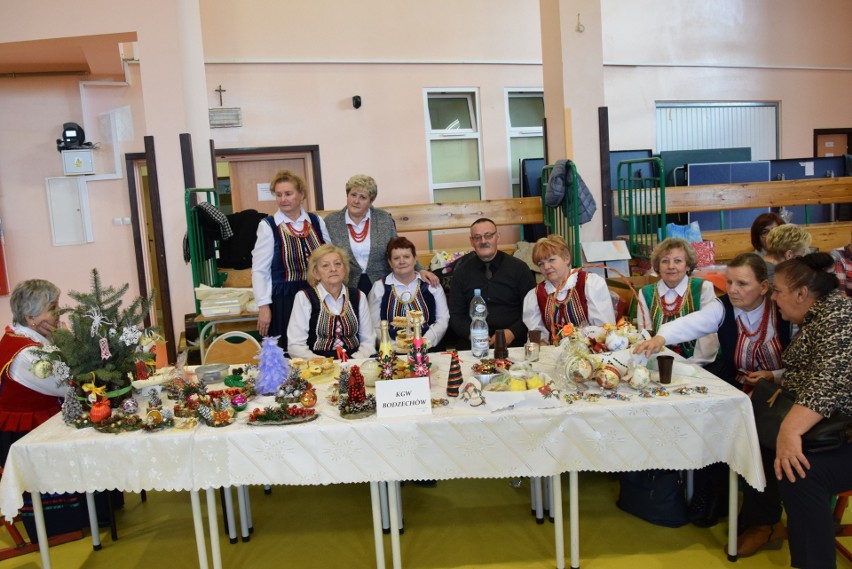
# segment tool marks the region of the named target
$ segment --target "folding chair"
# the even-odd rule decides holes
[[[236,365],[253,363],[261,348],[260,343],[248,333],[240,331],[231,331],[216,337],[207,348],[203,356],[203,364],[218,363]]]
[[[205,351],[203,357],[203,364],[219,363],[233,365],[240,365],[254,362],[261,349],[260,343],[250,334],[240,331],[231,331],[216,337]],[[239,508],[242,541],[246,542],[250,540],[250,534],[253,530],[251,515],[248,487],[244,485],[236,486]],[[233,503],[230,488],[222,488],[221,493],[224,512],[225,528],[229,536],[229,541],[233,544],[237,542]]]

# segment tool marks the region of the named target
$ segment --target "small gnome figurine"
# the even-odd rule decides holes
[[[451,360],[447,386],[447,397],[459,397],[459,390],[463,381],[459,359],[457,351],[453,350],[451,353]]]

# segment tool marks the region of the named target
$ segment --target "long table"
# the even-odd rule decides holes
[[[214,487],[258,484],[317,485],[371,482],[375,523],[378,504],[377,482],[426,479],[553,477],[557,566],[564,567],[559,475],[568,471],[571,488],[571,567],[579,567],[577,473],[583,471],[620,472],[655,468],[694,469],[722,461],[757,489],[765,485],[750,401],[744,394],[702,370],[683,380],[690,386],[706,386],[707,393],[678,394],[671,388],[668,396],[643,397],[624,385],[617,391],[630,399],[583,398],[548,409],[513,409],[490,413],[455,400],[447,407],[433,409],[433,415],[380,420],[375,417],[351,420],[342,417],[323,397],[329,385],[319,385],[318,419],[310,423],[281,427],[251,427],[243,419],[225,428],[198,427],[190,431],[135,432],[109,436],[90,429],[76,430],[55,417],[12,446],[0,486],[0,511],[9,519],[22,507],[22,492],[64,492],[115,489],[134,492],[149,489],[191,492],[200,563],[206,567],[198,491],[207,490],[209,515],[215,515]],[[434,353],[433,396],[444,395],[450,356]],[[400,564],[394,492],[389,493],[394,567]],[[212,519],[210,525],[214,567],[218,567],[218,525]],[[380,528],[375,524],[378,568],[384,567]],[[732,523],[729,555],[735,555],[736,525]],[[467,376],[473,357],[462,353],[462,369]],[[552,350],[542,350],[542,366],[552,365]],[[736,484],[732,484],[731,505],[736,508]],[[43,566],[50,567],[44,547]],[[521,359],[519,351],[509,355]]]

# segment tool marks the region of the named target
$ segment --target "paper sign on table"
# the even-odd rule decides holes
[[[417,377],[406,379],[379,381],[375,383],[377,415],[379,418],[412,415],[422,415],[431,414],[431,396],[428,377]]]

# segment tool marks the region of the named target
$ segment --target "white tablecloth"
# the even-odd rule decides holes
[[[708,386],[708,393],[645,398],[623,385],[618,392],[632,397],[628,400],[576,401],[556,408],[513,410],[483,414],[457,400],[426,417],[343,419],[324,399],[328,385],[319,386],[318,420],[292,426],[248,426],[244,412],[235,424],[222,428],[198,427],[191,431],[136,432],[113,435],[67,427],[58,415],[13,445],[0,484],[0,511],[9,519],[22,507],[21,492],[96,491],[110,488],[137,492],[144,489],[189,490],[244,484],[312,485],[393,480],[548,476],[567,471],[630,471],[654,468],[689,469],[724,461],[759,490],[765,485],[749,398],[718,379],[706,374],[687,380],[690,386]],[[449,356],[432,354],[439,372],[433,379],[433,396],[444,396]],[[462,354],[465,375],[474,361],[469,354]]]

